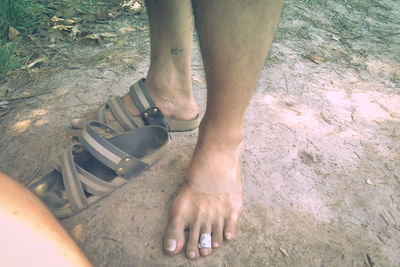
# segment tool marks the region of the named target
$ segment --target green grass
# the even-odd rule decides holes
[[[23,37],[27,34],[36,34],[41,29],[46,29],[49,25],[49,18],[53,16],[54,10],[50,10],[47,6],[53,0],[0,0],[0,82],[5,76],[5,75],[22,66],[23,60],[16,55],[16,49],[19,43],[23,44]],[[95,14],[98,4],[98,0],[65,0],[60,2],[66,3],[66,8],[72,7],[79,12],[89,14]],[[8,30],[11,25],[21,33],[22,38],[17,38],[20,40],[10,42],[8,35]]]
[[[70,6],[75,8],[78,11],[88,14],[94,14],[98,5],[98,0],[69,0],[69,4]]]
[[[11,25],[13,27],[23,34],[30,34],[35,32],[44,25],[48,18],[47,15],[48,11],[45,5],[41,4],[40,0],[0,0],[0,80],[4,78],[5,75],[21,66],[22,59],[18,58],[15,53],[18,43],[14,41],[15,42],[8,43],[8,30]]]
[[[45,5],[41,4],[39,0],[0,0],[0,22],[1,38],[4,40],[7,36],[9,26],[12,26],[21,32],[30,33],[36,30],[45,22],[47,18],[46,14],[48,11]]]
[[[2,79],[5,75],[14,70],[20,67],[21,67],[22,63],[21,62],[22,60],[15,55],[16,43],[4,43],[6,42],[0,40],[0,79]]]

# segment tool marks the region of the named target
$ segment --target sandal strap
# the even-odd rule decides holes
[[[161,111],[155,104],[147,88],[144,83],[145,79],[143,78],[133,85],[129,89],[131,97],[138,109],[143,120],[146,125],[158,125],[170,130],[170,127],[166,121]]]
[[[81,181],[84,186],[84,189],[91,194],[96,195],[102,195],[104,196],[109,194],[115,190],[118,186],[112,183],[104,181],[104,180],[90,173],[81,167],[80,166],[76,166],[79,176],[80,181]]]
[[[60,160],[61,169],[64,185],[67,195],[68,200],[71,206],[74,211],[78,211],[83,209],[89,205],[86,196],[85,191],[93,195],[99,195],[104,196],[109,194],[117,188],[119,184],[114,184],[106,181],[90,173],[75,163],[74,158],[74,152],[75,148],[82,147],[82,144],[73,144],[61,155]]]
[[[71,205],[73,210],[79,210],[83,209],[88,206],[88,202],[83,189],[81,183],[79,179],[78,171],[76,169],[72,153],[72,147],[70,147],[61,155],[60,160],[61,168],[64,185],[67,195],[68,200]]]
[[[114,136],[119,134],[111,128],[104,124],[100,122],[96,121],[90,121],[87,125],[82,131],[80,138],[80,141],[87,150],[102,163],[106,166],[112,169],[120,176],[125,178],[129,178],[134,171],[146,169],[150,166],[149,165],[135,157],[130,155],[114,145],[101,135],[99,133],[99,128],[105,132]]]
[[[97,177],[75,163],[75,167],[78,173],[79,179],[84,186],[84,190],[94,195],[107,195],[116,189],[120,185],[113,183],[107,182],[102,179]],[[52,163],[54,169],[61,173],[62,172],[61,168],[62,154],[58,159]],[[83,145],[79,143],[73,144],[71,149],[73,156],[77,147],[79,152],[83,149]]]
[[[128,111],[125,106],[122,102],[120,97],[119,96],[115,96],[109,98],[107,103],[111,110],[113,114],[116,118],[117,120],[125,130],[126,131],[131,130],[137,128],[139,128],[139,126],[135,121]]]
[[[84,190],[94,195],[102,195],[104,196],[109,194],[117,188],[118,188],[118,185],[113,183],[108,182],[94,175],[87,171],[83,168],[76,164],[75,163],[75,167],[77,171],[79,178],[79,179],[84,186]],[[78,143],[72,145],[72,150],[73,152],[75,148],[80,148],[78,149],[82,151],[83,145]]]
[[[108,106],[107,104],[99,108],[97,112],[95,114],[95,120],[98,121],[102,122],[106,124],[108,124],[107,115]]]

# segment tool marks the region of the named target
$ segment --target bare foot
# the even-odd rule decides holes
[[[207,132],[208,136],[204,136],[201,127],[198,141],[189,172],[185,182],[182,186],[178,195],[173,202],[171,207],[169,223],[164,238],[164,250],[169,254],[174,255],[180,252],[185,244],[185,237],[184,233],[185,229],[189,231],[186,247],[186,256],[190,259],[195,259],[201,256],[208,256],[211,252],[211,248],[198,248],[199,236],[204,233],[212,233],[212,248],[217,248],[221,246],[224,240],[232,240],[235,234],[235,230],[242,208],[242,189],[239,165],[242,147],[241,142],[242,138],[230,139],[223,135],[216,136]]]
[[[191,93],[185,95],[180,92],[182,91],[176,90],[171,86],[164,86],[161,90],[154,84],[147,80],[146,79],[145,84],[149,91],[157,107],[159,107],[165,117],[186,120],[194,119],[198,113],[198,109],[190,90],[184,90]],[[89,121],[94,119],[97,110],[85,114],[83,118],[76,118],[71,120],[71,128],[78,129],[84,128]],[[127,93],[121,97],[122,102],[130,114],[134,116],[140,114],[129,93]],[[116,119],[112,112],[109,109],[107,113],[107,118],[109,122],[116,120]]]

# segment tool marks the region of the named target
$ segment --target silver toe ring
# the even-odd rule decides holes
[[[211,248],[211,233],[204,233],[200,235],[199,243],[198,244],[198,248]]]

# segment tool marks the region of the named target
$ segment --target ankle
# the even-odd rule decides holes
[[[184,98],[189,99],[193,98],[192,89],[191,76],[190,72],[186,73],[180,72],[176,70],[172,69],[167,71],[165,70],[159,70],[157,71],[150,68],[149,72],[146,78],[145,83],[150,92],[156,95],[167,98],[174,98],[178,97],[180,99]]]
[[[173,70],[167,74],[163,70],[155,74],[154,68],[150,68],[149,72],[146,78],[145,83],[156,105],[159,106],[162,111],[164,116],[169,117],[174,117],[182,119],[193,119],[198,113],[198,109],[193,96],[190,75],[182,75]]]
[[[225,146],[235,148],[241,145],[243,141],[245,136],[242,122],[241,124],[236,122],[230,123],[226,121],[222,122],[219,122],[211,118],[210,120],[206,115],[201,122],[199,129],[199,139],[210,140],[211,143],[217,143],[222,146]]]

